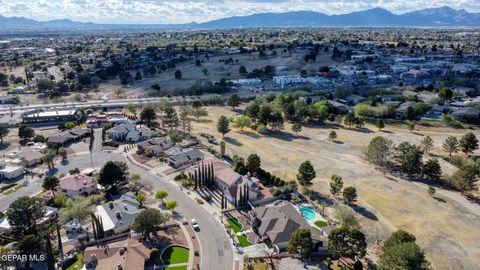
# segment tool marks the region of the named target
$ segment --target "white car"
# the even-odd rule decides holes
[[[199,230],[199,226],[197,221],[195,219],[191,219],[191,223],[194,230]]]

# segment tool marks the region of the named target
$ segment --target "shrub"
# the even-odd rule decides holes
[[[200,205],[204,204],[203,200],[202,200],[199,198],[196,199],[196,200],[198,204],[202,204]]]
[[[195,249],[194,254],[197,258],[199,256],[199,252],[196,250]]]
[[[187,178],[187,174],[186,176],[185,171],[182,171],[182,172],[174,177],[174,178],[175,181],[179,181],[183,180]]]
[[[293,191],[292,186],[285,186],[281,188],[282,195],[283,194],[288,194],[292,192]]]
[[[150,259],[154,260],[158,258],[159,258],[160,253],[158,249],[156,248],[152,248],[150,251]]]
[[[112,141],[104,141],[103,143],[102,141],[102,146],[109,147],[115,147],[115,148],[119,147],[119,144]]]
[[[55,206],[55,207],[60,208],[64,206],[65,206],[66,202],[68,199],[68,197],[66,195],[62,194],[58,194],[54,197],[53,202]]]
[[[276,188],[272,188],[271,192],[273,196],[278,196],[282,195],[282,193],[280,189]]]
[[[256,129],[258,133],[263,134],[261,135],[265,135],[268,134],[268,130],[265,125],[261,124],[259,125],[258,125],[257,129]]]
[[[79,174],[80,172],[79,168],[76,168],[69,171],[69,173],[70,175]]]

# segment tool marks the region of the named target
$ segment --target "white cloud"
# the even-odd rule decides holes
[[[262,12],[282,12],[296,10],[310,10],[322,12],[329,14],[338,14],[378,7],[385,8],[395,13],[403,13],[430,7],[448,6],[458,9],[465,9],[471,12],[480,12],[480,0],[439,0],[435,1],[427,0],[405,0],[401,1],[381,0],[196,0],[101,0],[39,0],[35,1],[25,0],[0,0],[0,14],[7,16],[22,16],[39,20],[63,19],[67,18],[80,21],[89,21],[105,23],[170,23],[201,22],[229,16],[239,16]]]

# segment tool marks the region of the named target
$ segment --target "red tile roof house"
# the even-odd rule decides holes
[[[259,189],[259,180],[253,177],[247,176],[243,176],[237,173],[232,170],[230,164],[227,163],[219,159],[212,157],[208,157],[204,159],[200,163],[187,168],[186,173],[192,177],[197,169],[205,164],[208,166],[213,163],[214,179],[216,186],[220,191],[224,190],[226,199],[233,204],[235,200],[235,195],[239,200],[240,196],[239,193],[242,188],[246,185],[248,186],[249,196],[250,201],[261,199],[261,193]]]
[[[56,190],[57,194],[58,193],[64,194],[72,198],[79,195],[89,195],[98,191],[97,180],[93,177],[84,175],[80,175],[70,175],[63,177],[60,181],[59,185]]]

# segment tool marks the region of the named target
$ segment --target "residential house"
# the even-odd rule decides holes
[[[60,180],[59,185],[56,189],[56,192],[59,193],[64,194],[71,198],[81,195],[87,196],[91,194],[96,193],[98,189],[97,184],[97,180],[93,177],[85,175],[78,174],[76,175],[69,175],[64,177]]]
[[[156,132],[151,130],[147,128],[138,128],[135,123],[126,123],[115,126],[111,128],[106,131],[107,136],[114,141],[123,142],[137,142],[145,140],[156,136]]]
[[[334,108],[337,113],[344,114],[348,112],[350,108],[349,106],[343,103],[341,103],[337,101],[331,100],[327,100],[328,103]]]
[[[258,179],[248,176],[243,176],[233,171],[229,164],[219,159],[212,157],[205,158],[201,163],[187,168],[186,173],[192,177],[200,166],[208,165],[206,166],[213,166],[215,184],[218,189],[224,192],[226,198],[229,202],[234,203],[235,199],[240,197],[240,190],[244,190],[244,186],[247,186],[249,200],[254,201],[262,198],[262,194],[261,189],[263,188]]]
[[[346,100],[353,105],[355,105],[359,103],[363,102],[367,99],[366,98],[359,95],[353,94],[352,94],[348,96]]]
[[[145,141],[141,142],[137,144],[138,151],[143,153],[150,152],[151,152],[151,154],[155,156],[160,154],[167,150],[175,144],[168,136],[164,136],[166,137],[161,137],[149,139]]]
[[[395,110],[397,118],[404,118],[407,114],[409,106],[410,107],[414,108],[416,104],[416,102],[405,102],[401,104],[400,105],[396,110],[395,108]]]
[[[451,108],[447,105],[441,105],[433,104],[435,105],[431,105],[429,110],[422,119],[431,120],[435,120],[439,121],[442,120],[442,116],[443,114],[447,114],[451,112]]]
[[[129,230],[132,225],[137,214],[141,211],[139,202],[136,200],[135,196],[132,192],[128,192],[113,200],[101,205],[97,206],[95,214],[102,220],[103,227],[104,231],[108,234],[110,232],[114,234],[121,233]]]
[[[58,209],[53,207],[45,206],[45,213],[43,217],[40,221],[40,224],[42,224],[46,222],[47,221],[55,219],[57,217]],[[6,216],[5,216],[1,218],[0,219],[0,234],[2,234],[9,231],[11,227]]]
[[[203,154],[197,149],[193,148],[181,149],[176,147],[172,147],[164,152],[168,155],[167,162],[171,167],[175,168],[179,168],[184,166],[193,164],[198,162],[203,159]]]
[[[25,147],[23,148],[15,149],[7,154],[6,157],[5,161],[6,163],[18,166],[32,166],[37,164],[43,161],[43,159],[44,153],[36,150],[34,148],[30,147]]]
[[[270,246],[277,246],[281,251],[287,248],[290,236],[296,229],[303,228],[311,229],[310,225],[305,220],[301,213],[289,202],[285,202],[279,205],[259,207],[249,212],[249,214],[252,220],[252,226],[261,239]],[[325,237],[321,236],[316,230],[312,230],[312,238],[315,243],[315,249],[326,246],[326,241]]]
[[[144,243],[140,242],[137,239],[129,238],[124,240],[111,243],[87,247],[84,252],[83,261],[87,269],[104,270],[120,270],[141,269],[145,269],[145,262],[149,259],[150,253],[150,249],[145,246]]]
[[[303,97],[299,97],[300,102],[301,101],[306,105],[314,104],[322,99],[322,97],[318,96],[301,96]]]
[[[90,132],[88,129],[76,128],[71,128],[73,129],[65,130],[64,132],[54,135],[48,137],[47,142],[50,143],[57,143],[65,146],[71,143],[80,141],[80,140],[89,136],[90,136]]]
[[[3,179],[14,179],[19,177],[23,175],[24,173],[24,168],[21,166],[16,165],[8,163],[4,160],[0,160],[0,178]]]
[[[463,120],[470,121],[479,122],[480,116],[480,112],[478,109],[471,107],[464,107],[456,110],[452,113],[452,116],[459,120]]]
[[[88,115],[86,122],[87,127],[90,128],[99,128],[104,126],[105,124],[116,125],[124,124],[128,122],[128,118],[121,112],[108,112],[104,114],[92,114]]]
[[[418,100],[422,101],[426,103],[429,103],[436,98],[440,97],[437,95],[439,94],[431,93],[422,93],[417,95]]]
[[[461,86],[456,86],[452,87],[452,91],[453,90],[460,94],[461,96],[466,97],[464,96],[469,96],[477,92],[476,91],[474,88],[473,88]]]
[[[402,95],[405,97],[415,97],[419,94],[418,93],[410,90],[406,90],[402,92]]]

